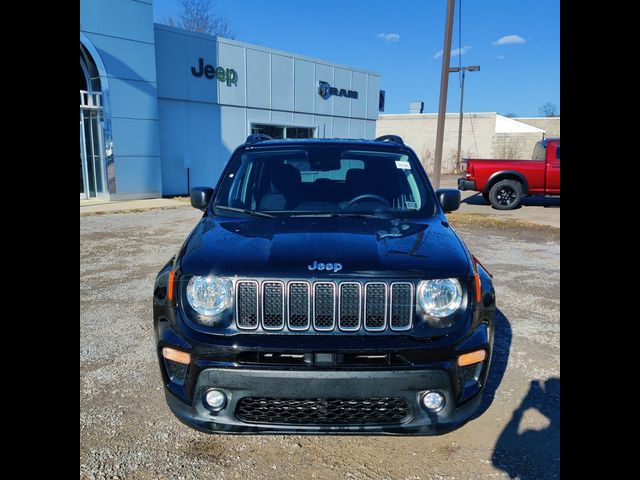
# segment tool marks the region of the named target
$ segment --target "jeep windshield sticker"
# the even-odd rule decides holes
[[[416,210],[417,208],[417,202],[409,201],[405,201],[406,208],[408,209],[412,209]]]
[[[410,163],[407,161],[396,161],[395,164],[396,164],[396,168],[401,169],[411,169]]]

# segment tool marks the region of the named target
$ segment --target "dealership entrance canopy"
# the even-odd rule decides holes
[[[251,133],[265,133],[277,138],[374,138],[380,98],[380,74],[231,40],[187,31],[153,23],[151,0],[81,0],[80,59],[80,200],[95,198],[116,200],[186,194],[189,186],[202,185],[214,186],[232,151]]]

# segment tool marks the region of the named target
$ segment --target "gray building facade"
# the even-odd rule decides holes
[[[80,48],[81,52],[80,133],[81,199],[129,199],[187,194],[188,186],[203,185],[214,186],[232,151],[252,133],[266,133],[279,138],[374,138],[379,107],[379,74],[373,72],[227,39],[187,31],[153,23],[152,0],[81,0]]]

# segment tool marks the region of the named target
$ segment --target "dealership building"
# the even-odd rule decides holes
[[[80,200],[121,200],[186,194],[189,186],[215,185],[232,151],[252,133],[265,133],[277,138],[374,138],[380,103],[380,75],[373,72],[227,39],[192,32],[153,23],[152,0],[80,0]]]

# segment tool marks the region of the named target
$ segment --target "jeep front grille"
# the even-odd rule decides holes
[[[293,280],[286,282],[275,280],[242,280],[236,281],[236,325],[240,330],[292,331],[351,332],[365,331],[370,332],[401,331],[410,329],[412,325],[414,302],[414,285],[409,282],[368,282],[346,281],[342,282]]]

